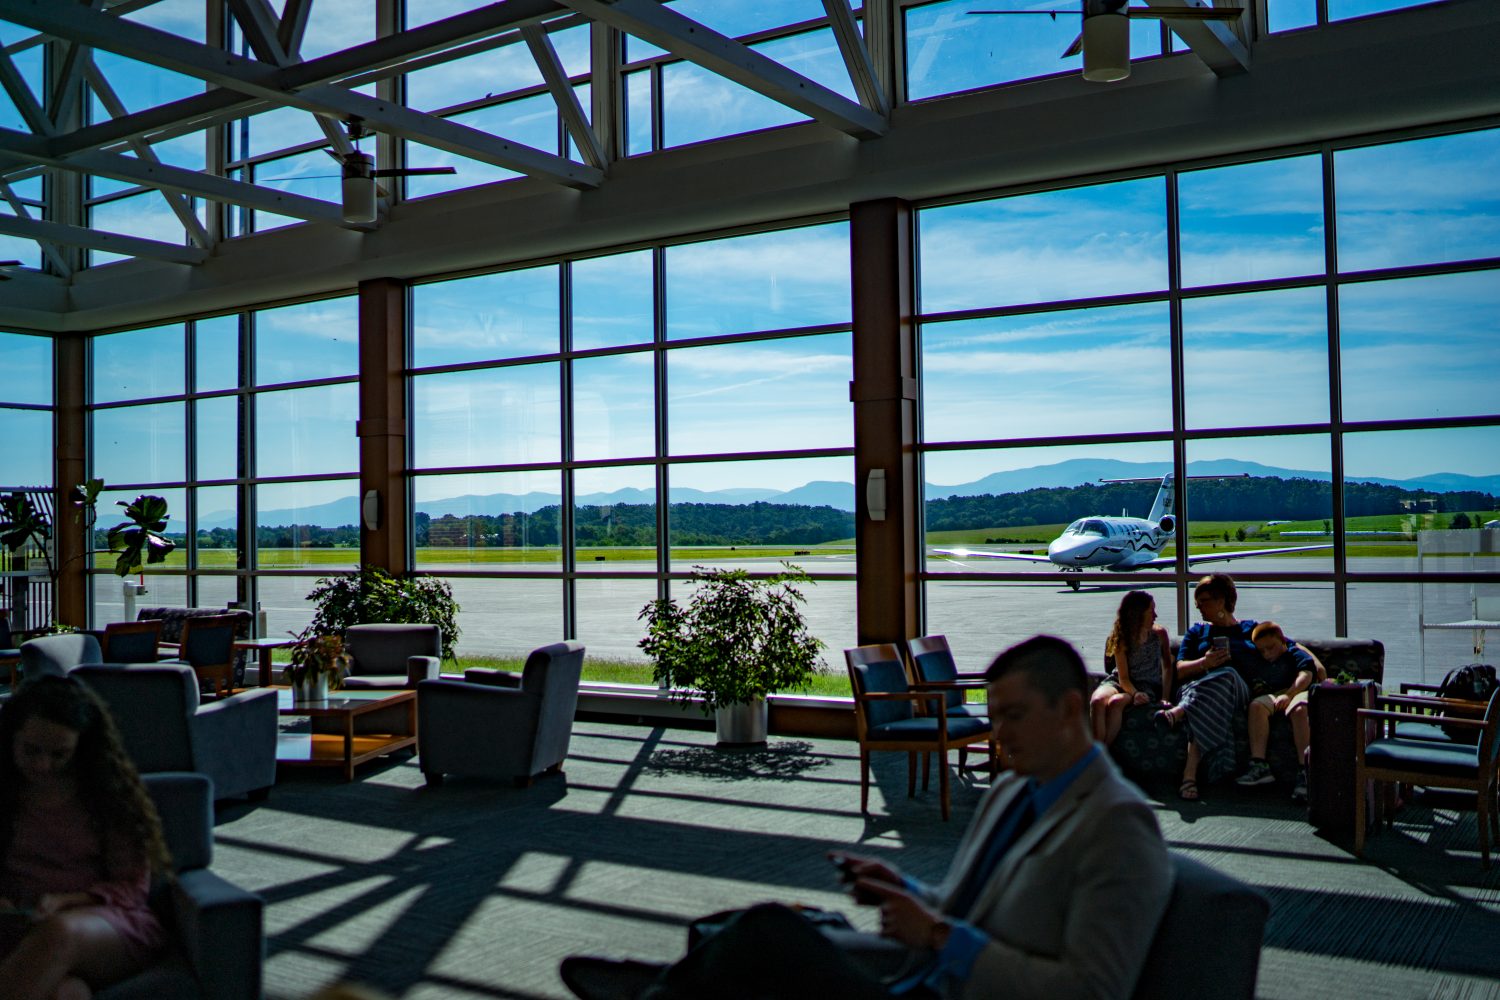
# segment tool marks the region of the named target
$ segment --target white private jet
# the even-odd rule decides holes
[[[1075,520],[1049,545],[1046,555],[983,551],[961,548],[932,550],[936,553],[961,558],[983,558],[1052,563],[1065,572],[1081,572],[1087,568],[1101,568],[1118,572],[1174,566],[1176,557],[1162,557],[1158,554],[1175,535],[1176,519],[1170,512],[1174,505],[1174,476],[1169,474],[1161,479],[1158,492],[1147,518],[1094,515]],[[1188,554],[1188,564],[1246,558],[1256,556],[1333,548],[1330,543],[1304,546]],[[1155,480],[1119,479],[1100,482],[1139,482]],[[1069,580],[1069,585],[1076,591],[1081,587],[1081,581]],[[1226,478],[1221,476],[1200,476],[1193,479]]]

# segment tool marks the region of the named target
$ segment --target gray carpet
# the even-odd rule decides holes
[[[858,766],[852,743],[776,738],[764,750],[718,751],[708,733],[580,722],[565,775],[541,779],[529,790],[454,778],[429,792],[412,757],[399,756],[367,765],[353,784],[340,783],[333,772],[286,771],[266,803],[220,805],[215,869],[267,898],[267,996],[299,1000],[338,979],[362,982],[395,997],[566,997],[555,969],[563,956],[580,951],[667,961],[681,953],[688,918],[771,898],[842,909],[868,928],[873,914],[853,908],[837,889],[824,852],[849,848],[892,858],[918,877],[938,878],[985,785],[984,775],[955,782],[953,821],[939,820],[936,785],[907,800],[905,763],[898,755],[878,755],[871,816],[858,812]],[[1481,872],[1473,814],[1415,804],[1404,811],[1395,827],[1371,838],[1363,862],[1310,829],[1280,789],[1212,788],[1200,804],[1159,798],[1162,829],[1173,846],[1262,888],[1274,901],[1258,991],[1265,997],[1500,997],[1500,870]]]

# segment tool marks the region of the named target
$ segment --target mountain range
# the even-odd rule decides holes
[[[1171,464],[1084,458],[1022,469],[997,472],[971,482],[953,485],[925,484],[925,499],[1020,492],[1029,489],[1075,486],[1104,479],[1159,478],[1171,470]],[[851,482],[813,481],[787,491],[764,488],[741,488],[712,491],[672,488],[669,502],[743,505],[758,502],[853,509],[855,494]],[[523,494],[468,495],[416,503],[416,509],[433,517],[532,512],[561,501],[557,494],[534,492]],[[358,523],[358,499],[351,497],[305,508],[260,511],[260,522],[265,525],[308,524],[330,527]],[[1438,492],[1469,490],[1500,495],[1500,475],[1472,476],[1454,473],[1436,473],[1408,479],[1359,476],[1358,481]],[[1230,459],[1189,462],[1188,475],[1249,475],[1257,477],[1301,478],[1328,481],[1329,473],[1285,468]],[[653,503],[656,491],[628,488],[610,492],[578,496],[579,505],[594,506]],[[233,512],[211,512],[200,519],[202,528],[234,527]],[[184,531],[181,521],[169,522],[168,532]]]

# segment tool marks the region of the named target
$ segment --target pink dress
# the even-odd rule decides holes
[[[111,923],[138,962],[144,962],[163,947],[167,936],[148,903],[151,873],[143,852],[118,842],[120,838],[102,838],[90,814],[75,797],[51,808],[24,807],[17,816],[9,851],[0,870],[0,896],[21,907],[32,907],[43,894],[88,892],[98,903],[92,911]],[[20,939],[6,934],[7,940],[0,944],[0,953],[7,951]]]

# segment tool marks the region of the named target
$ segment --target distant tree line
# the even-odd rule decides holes
[[[1065,523],[1089,514],[1146,516],[1157,492],[1156,482],[1085,485],[928,500],[926,506],[928,531]],[[702,546],[757,545],[813,545],[854,536],[854,514],[831,507],[759,502],[750,504],[674,503],[669,509],[674,544]],[[1320,520],[1331,510],[1331,484],[1303,478],[1254,477],[1194,481],[1191,485],[1192,516],[1199,521]],[[415,544],[419,547],[530,547],[560,544],[560,506],[552,504],[534,511],[470,516],[414,514]],[[1345,487],[1346,516],[1455,512],[1449,527],[1479,526],[1464,511],[1500,509],[1496,496],[1480,491],[1437,492],[1366,483],[1348,483]],[[574,517],[577,544],[586,547],[651,547],[657,543],[656,508],[651,503],[577,506]],[[257,546],[264,548],[326,548],[359,546],[359,527],[292,524],[257,528]],[[233,528],[218,527],[197,532],[199,549],[233,549],[237,542]],[[96,531],[95,546],[105,548],[104,531]]]
[[[808,545],[852,537],[854,530],[853,514],[830,507],[759,502],[745,505],[693,503],[670,504],[674,545]],[[476,547],[546,546],[559,544],[561,507],[549,504],[531,513],[519,512],[496,515],[445,516],[435,519],[423,512],[415,516],[415,544],[419,547],[469,546]],[[588,547],[651,547],[657,542],[655,505],[649,504],[579,505],[574,514],[576,544]]]
[[[1065,523],[1089,514],[1147,516],[1159,485],[1155,483],[1122,483],[1034,489],[1016,493],[957,496],[927,501],[927,530],[973,529],[993,526]],[[1301,478],[1285,479],[1273,476],[1192,481],[1191,486],[1191,513],[1195,520],[1255,520],[1260,519],[1315,520],[1327,517],[1331,507],[1331,483]],[[1438,492],[1367,483],[1345,483],[1344,494],[1346,516],[1354,516],[1497,509],[1494,495],[1478,491]]]

